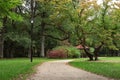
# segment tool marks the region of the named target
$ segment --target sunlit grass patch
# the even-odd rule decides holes
[[[34,72],[33,66],[34,67],[36,65],[46,61],[48,61],[48,59],[33,59],[35,60],[31,63],[29,59],[25,58],[23,59],[4,59],[2,60],[1,58],[0,63],[0,80],[12,80],[16,78],[22,78],[22,80],[26,77],[25,74],[29,74],[33,72]]]
[[[70,62],[70,66],[71,65],[75,67],[80,68],[87,71],[95,73],[101,75],[111,78],[120,79],[120,62],[116,62],[116,61],[120,61],[120,57],[107,57],[109,58],[105,57],[106,58],[103,57],[101,58],[100,59],[100,60],[96,62],[97,61],[88,61],[85,59],[86,60],[81,59],[83,60],[79,59],[78,61],[78,59],[72,62]],[[105,62],[108,61],[110,62]]]

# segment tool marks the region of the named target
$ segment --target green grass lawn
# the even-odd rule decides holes
[[[20,80],[26,79],[24,78],[28,76],[26,75],[24,74],[29,74],[34,72],[34,69],[33,69],[35,66],[36,65],[46,61],[48,61],[48,59],[33,59],[35,60],[31,63],[29,59],[23,58],[25,59],[1,59],[0,62],[0,80],[14,80],[12,79],[20,78]]]
[[[103,58],[98,58],[101,60],[94,62],[96,61],[87,61],[87,59],[79,59],[75,60],[72,62],[70,62],[70,66],[71,65],[75,67],[80,68],[87,71],[95,73],[101,75],[111,78],[114,78],[120,80],[120,57],[101,57]]]

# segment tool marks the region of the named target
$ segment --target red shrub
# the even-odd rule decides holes
[[[67,58],[67,55],[65,51],[63,50],[51,50],[53,51],[49,51],[47,54],[47,57],[50,58]]]

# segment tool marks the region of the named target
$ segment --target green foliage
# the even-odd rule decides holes
[[[73,3],[75,7],[76,8],[70,10],[73,11],[78,14],[74,14],[78,17],[76,17],[76,21],[72,21],[77,25],[73,26],[76,28],[74,33],[75,37],[77,35],[76,41],[80,40],[80,43],[84,43],[86,45],[92,46],[94,48],[100,45],[102,41],[104,44],[104,46],[109,47],[107,48],[115,50],[119,49],[116,47],[118,46],[117,43],[115,43],[116,41],[119,42],[120,42],[120,41],[119,37],[120,33],[117,31],[120,30],[120,26],[119,29],[116,24],[120,25],[119,24],[118,20],[119,21],[120,19],[118,18],[116,18],[120,15],[118,14],[120,10],[118,9],[111,8],[110,4],[108,7],[108,3],[112,0],[107,0],[109,1],[102,4],[104,5],[99,5],[95,2],[93,1],[88,1],[82,0],[84,1],[78,1],[76,5],[74,0]],[[85,39],[85,42],[82,41],[82,39]],[[112,5],[118,6],[115,4],[113,3]],[[115,39],[116,37],[117,39],[118,40],[114,41]],[[103,6],[105,7],[103,8],[102,6]],[[117,35],[117,36],[114,35],[118,34]],[[74,15],[73,17],[75,17]],[[115,15],[116,14],[118,15]]]
[[[1,21],[0,23],[0,29],[1,29],[3,24],[2,23]]]
[[[80,57],[80,51],[76,48],[72,46],[59,46],[53,49],[54,50],[63,50],[67,52],[66,54],[68,55],[68,58],[76,58]]]
[[[23,17],[20,15],[13,12],[9,12],[9,14],[8,18],[10,18],[12,20],[19,21],[23,21]]]
[[[33,40],[33,45],[39,49],[40,47],[41,38],[42,34],[46,35],[46,40],[45,47],[46,49],[50,49],[54,47],[55,46],[59,45],[59,42],[56,40],[53,41],[52,37],[59,38],[63,38],[69,35],[70,35],[68,40],[69,40],[72,45],[76,45],[82,43],[83,38],[85,38],[85,45],[95,48],[101,44],[101,42],[104,42],[104,46],[109,48],[110,49],[115,50],[119,50],[120,48],[120,20],[119,18],[120,14],[120,9],[114,8],[110,8],[110,4],[106,10],[106,6],[108,5],[108,2],[105,2],[102,6],[97,4],[97,1],[93,0],[88,1],[86,0],[33,0],[36,1],[35,11],[34,18],[33,36],[34,42]],[[2,29],[3,25],[3,18],[7,17],[7,21],[5,25],[6,32],[4,40],[8,38],[13,41],[17,42],[17,46],[19,45],[24,47],[27,48],[30,46],[30,34],[31,30],[30,23],[31,10],[30,5],[30,0],[29,1],[23,0],[0,0],[0,29]],[[66,50],[69,51],[69,57],[74,56],[72,55],[79,52],[77,52],[73,51],[76,49],[70,48]],[[117,3],[112,5],[117,6]],[[91,53],[92,52],[94,50],[90,49]],[[24,18],[24,21],[20,23],[21,22]],[[49,39],[47,38],[51,38],[51,40]],[[43,28],[44,25],[44,30]]]
[[[3,19],[6,17],[12,20],[19,21],[23,21],[23,17],[20,17],[22,16],[16,13],[15,12],[15,8],[20,5],[22,4],[22,0],[0,0],[0,29],[2,29],[4,24],[5,26],[6,24],[5,23],[3,24]]]
[[[80,57],[80,52],[77,48],[70,46],[72,47],[69,47],[67,48],[68,52],[68,57],[72,58],[76,58]]]
[[[90,52],[93,53],[94,52],[94,48],[92,47],[90,47]]]
[[[5,38],[6,40],[9,39],[13,41],[13,42],[17,42],[17,44],[26,48],[30,48],[29,47],[31,43],[30,44],[31,40],[32,39],[30,39],[28,34],[24,33],[12,32],[7,33],[5,34]]]
[[[16,20],[22,20],[22,17],[17,15],[17,14],[12,11],[12,9],[16,8],[16,7],[22,3],[22,1],[20,0],[9,0],[3,1],[5,0],[0,0],[0,11],[1,9],[0,14],[0,19],[1,19],[7,16],[8,17],[11,19]]]

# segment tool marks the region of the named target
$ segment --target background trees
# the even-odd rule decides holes
[[[34,56],[38,56],[45,57],[47,50],[54,48],[56,46],[60,45],[60,42],[65,40],[72,45],[76,46],[74,45],[82,44],[83,47],[85,52],[90,59],[91,60],[93,60],[93,55],[95,58],[95,60],[97,60],[98,54],[101,50],[102,46],[104,49],[106,48],[110,50],[119,50],[120,48],[119,41],[120,43],[120,33],[119,14],[120,10],[119,1],[118,2],[114,2],[111,0],[105,0],[100,4],[98,4],[97,0],[93,0],[89,1],[85,0],[80,1],[78,0],[63,0],[65,1],[57,0],[51,0],[53,1],[47,0],[36,0],[38,1],[34,1],[34,9],[33,7],[34,14],[33,19],[34,17],[33,36],[33,40],[32,45],[33,45],[32,49],[34,53]],[[14,57],[17,51],[19,56],[29,56],[29,48],[31,40],[30,31],[31,33],[30,23],[31,13],[30,0],[21,0],[23,1],[18,0],[14,0],[14,1],[9,0],[5,2],[1,0],[0,7],[1,11],[0,16],[1,34],[0,40],[1,44],[0,50],[1,52],[0,54],[2,58],[3,56],[3,44],[5,44],[4,49],[5,47],[4,51],[5,57]],[[94,51],[90,51],[85,48],[85,46],[89,46],[90,48],[94,48]],[[3,35],[4,32],[4,37]]]
[[[4,45],[4,34],[6,30],[6,25],[8,20],[17,20],[15,21],[19,20],[23,20],[22,19],[19,15],[14,12],[14,11],[16,7],[17,6],[21,4],[21,1],[20,0],[16,0],[12,1],[13,0],[7,0],[5,1],[1,0],[0,3],[0,11],[1,9],[0,16],[0,57],[3,58],[4,54],[3,55]]]

